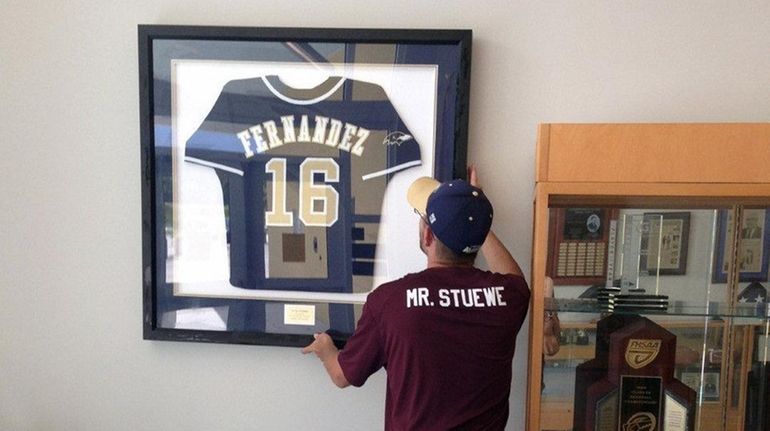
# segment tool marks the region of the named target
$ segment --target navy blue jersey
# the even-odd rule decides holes
[[[332,76],[313,89],[296,89],[285,86],[275,75],[227,82],[204,122],[186,143],[185,161],[215,168],[223,188],[230,257],[230,281],[233,286],[252,289],[278,289],[332,292],[367,292],[371,286],[382,202],[388,181],[393,174],[421,163],[419,146],[379,85]]]

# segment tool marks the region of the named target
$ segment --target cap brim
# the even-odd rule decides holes
[[[430,177],[421,177],[414,181],[410,186],[407,192],[407,200],[410,205],[423,215],[427,214],[426,213],[427,202],[430,195],[440,186],[440,182]]]

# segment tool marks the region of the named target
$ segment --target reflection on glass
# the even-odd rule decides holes
[[[558,311],[561,322],[560,349],[554,356],[544,357],[541,410],[540,430],[575,430],[574,410],[581,408],[585,383],[575,372],[583,364],[597,364],[596,359],[608,341],[597,335],[597,321],[612,315],[643,315],[676,337],[672,377],[696,393],[695,430],[762,430],[770,428],[770,398],[768,368],[770,364],[770,309],[767,304],[770,221],[765,209],[736,207],[742,217],[735,221],[734,209],[701,209],[607,208],[593,209],[598,213],[615,215],[604,223],[607,229],[606,255],[607,269],[601,276],[601,282],[558,279],[559,274],[550,271],[547,275],[556,277],[555,299],[546,301],[546,309]],[[635,294],[667,298],[666,309],[619,309],[605,306],[609,297]],[[610,394],[600,409],[606,417],[618,414],[621,403]],[[669,415],[683,405],[674,402],[666,398],[664,411],[669,410],[666,429],[676,429],[677,420]],[[606,365],[624,363],[628,350],[618,349],[608,355]],[[604,379],[608,369],[600,365],[591,381]],[[557,255],[559,251],[552,240],[549,255]],[[733,267],[737,274],[734,281],[728,276]],[[637,359],[645,355],[645,350],[635,351]],[[562,229],[550,237],[561,237]]]

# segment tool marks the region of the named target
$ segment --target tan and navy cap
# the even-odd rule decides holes
[[[491,227],[493,216],[493,207],[481,189],[475,187],[463,180],[457,180],[441,183],[430,177],[423,177],[414,181],[407,191],[407,199],[410,205],[420,214],[439,240],[457,254],[469,254],[476,253],[484,242]]]

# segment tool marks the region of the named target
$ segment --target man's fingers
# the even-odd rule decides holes
[[[309,345],[305,347],[301,350],[303,354],[314,353],[312,352],[317,352],[318,348],[318,345],[319,341],[314,340],[318,340],[322,333],[321,332],[317,332],[313,334],[314,342]]]
[[[468,176],[468,180],[470,184],[476,187],[480,188],[477,171],[475,165],[469,165],[467,168]]]
[[[317,343],[316,341],[315,341],[302,349],[302,353],[305,354],[311,353],[316,351]],[[315,333],[313,334],[314,340],[316,340],[317,340],[320,333]]]
[[[318,351],[317,350],[317,344],[314,340],[314,342],[303,348],[302,349],[302,353],[305,354],[306,354]]]

